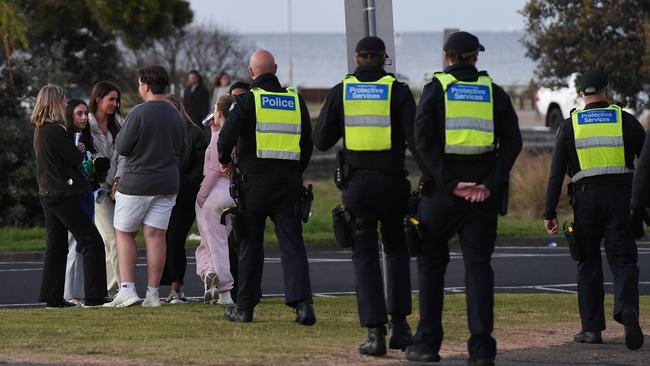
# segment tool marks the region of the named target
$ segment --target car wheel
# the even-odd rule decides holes
[[[547,114],[546,123],[549,128],[551,132],[555,133],[563,121],[564,119],[562,115],[562,113],[559,107],[554,106],[550,108]]]

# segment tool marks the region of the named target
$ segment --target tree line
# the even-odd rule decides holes
[[[121,87],[123,105],[130,106],[140,102],[134,77],[138,68],[146,64],[160,64],[169,70],[176,92],[181,90],[188,70],[199,69],[209,81],[222,71],[237,76],[247,75],[244,60],[251,51],[238,40],[237,34],[226,31],[214,24],[192,24],[193,13],[188,2],[184,0],[72,0],[60,1],[38,0],[32,1],[0,0],[0,129],[0,226],[30,226],[43,224],[42,210],[38,201],[32,138],[33,129],[29,124],[29,112],[38,89],[49,82],[64,86],[71,96],[87,98],[92,85],[101,80],[109,80]]]

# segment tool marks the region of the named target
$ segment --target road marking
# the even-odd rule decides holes
[[[576,291],[560,289],[556,287],[577,287],[577,283],[564,283],[560,284],[531,285],[521,286],[495,286],[494,290],[524,290],[529,289],[555,293],[558,292],[562,293],[575,294]],[[314,293],[314,297],[319,297],[328,298],[342,296],[349,296],[357,294],[353,291],[339,291],[335,292],[322,292]],[[17,304],[0,304],[0,308],[25,307],[35,307],[44,306],[46,303],[19,303]],[[455,294],[465,292],[465,287],[446,287],[444,292]],[[284,293],[266,293],[262,295],[267,298],[272,298],[285,297]],[[195,301],[203,301],[203,296],[187,296],[188,299]],[[650,285],[650,281],[643,281],[638,283],[641,285]],[[613,285],[613,282],[604,282],[604,285]],[[413,290],[412,294],[419,294],[419,290]]]

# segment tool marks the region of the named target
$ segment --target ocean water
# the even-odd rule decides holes
[[[345,34],[336,34],[302,33],[293,35],[292,48],[293,70],[293,85],[307,87],[330,87],[340,81],[347,72],[347,56]],[[486,48],[485,52],[480,53],[477,67],[481,70],[487,70],[495,82],[501,85],[527,85],[533,76],[536,63],[525,56],[526,49],[519,41],[525,34],[521,32],[477,32],[480,41]],[[421,88],[433,72],[442,70],[442,32],[431,33],[402,33],[396,35],[396,54],[394,58],[398,75],[403,78],[407,79],[412,88]],[[283,83],[288,83],[289,37],[285,34],[244,34],[240,36],[243,44],[251,49],[264,48],[272,52],[278,65],[278,76]]]

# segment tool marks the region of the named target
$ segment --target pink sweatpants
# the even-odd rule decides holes
[[[196,204],[196,213],[197,223],[201,239],[200,245],[197,248],[195,254],[196,258],[197,274],[203,281],[207,272],[211,270],[217,274],[218,278],[218,288],[219,292],[230,291],[233,286],[233,278],[230,272],[229,257],[228,238],[231,228],[229,219],[226,225],[222,225],[220,221],[222,210],[235,205],[229,193],[229,179],[225,177],[220,177],[210,192],[202,208],[199,208]]]

